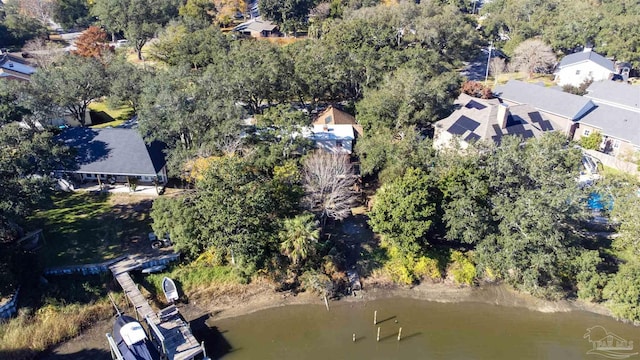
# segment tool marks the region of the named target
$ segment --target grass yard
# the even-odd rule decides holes
[[[43,228],[45,237],[45,242],[40,252],[42,266],[46,267],[79,264],[99,263],[117,257],[138,246],[146,246],[146,234],[151,231],[149,211],[153,200],[129,195],[113,195],[85,193],[60,194],[55,196],[53,205],[49,209],[38,211],[29,219],[32,228]]]
[[[115,109],[110,108],[105,101],[100,102],[92,102],[88,107],[91,112],[91,117],[92,123],[98,123],[90,127],[94,128],[114,127],[118,126],[130,119],[133,114],[133,109],[128,106],[122,106]]]

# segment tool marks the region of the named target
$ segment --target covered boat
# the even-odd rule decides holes
[[[179,299],[177,288],[173,280],[167,277],[164,277],[162,285],[165,296],[167,300],[167,302],[172,303],[177,300]]]
[[[133,318],[125,315],[119,315],[116,319],[113,329],[113,336],[107,334],[112,351],[112,353],[116,353],[116,359],[131,360],[160,360],[160,354],[155,346],[148,338],[141,324]]]

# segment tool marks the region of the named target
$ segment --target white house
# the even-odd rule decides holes
[[[586,48],[583,52],[576,53],[565,56],[561,61],[555,73],[555,80],[560,86],[569,85],[578,87],[586,80],[590,79],[594,81],[598,81],[610,79],[616,71],[614,62],[594,52],[590,48]]]
[[[362,134],[362,127],[357,123],[355,118],[349,114],[330,106],[316,118],[312,125],[308,130],[304,132],[304,136],[314,142],[317,148],[331,153],[342,154],[351,154],[353,150],[353,143],[356,137],[356,133]]]

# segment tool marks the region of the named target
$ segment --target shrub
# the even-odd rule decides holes
[[[622,264],[618,272],[605,287],[603,291],[603,297],[608,300],[607,305],[613,314],[617,317],[630,320],[636,322],[640,321],[640,304],[638,300],[640,299],[640,265],[634,264]]]
[[[451,260],[448,271],[453,277],[454,283],[461,284],[472,285],[477,275],[475,265],[462,253],[458,251],[453,251],[450,258]]]
[[[602,142],[602,135],[600,132],[594,131],[589,135],[580,139],[580,143],[582,147],[586,149],[595,150],[599,149],[600,145]]]
[[[415,276],[419,278],[423,278],[427,277],[433,279],[438,279],[442,278],[442,274],[440,270],[438,264],[438,260],[424,256],[422,256],[416,262],[414,268],[414,272]]]
[[[461,90],[464,93],[471,96],[484,99],[490,99],[494,97],[491,88],[483,85],[482,83],[474,81],[467,81],[463,83]]]
[[[421,279],[427,277],[435,280],[443,277],[437,260],[428,256],[421,256],[416,259],[412,254],[403,254],[395,245],[388,248],[389,259],[385,264],[385,269],[391,278],[396,282],[404,284],[412,284]]]

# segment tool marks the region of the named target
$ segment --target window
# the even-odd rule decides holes
[[[580,75],[581,70],[580,72],[580,70],[576,70],[576,75]]]
[[[590,135],[590,131],[589,129],[585,129],[583,134],[585,135],[583,136],[588,136]]]

